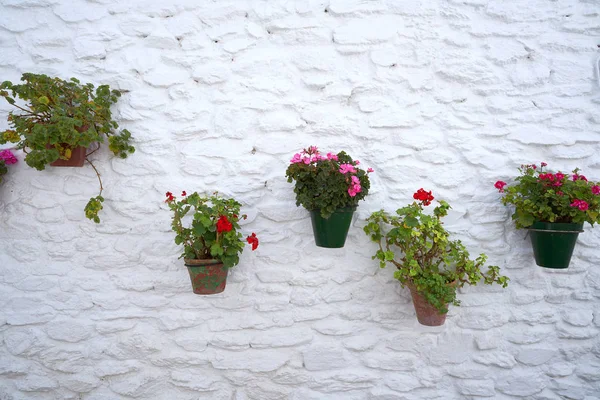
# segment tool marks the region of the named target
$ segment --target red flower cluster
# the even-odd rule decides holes
[[[545,186],[551,186],[549,185],[558,186],[562,186],[562,181],[565,177],[564,173],[559,172],[555,174],[549,173],[543,174],[539,174],[539,181],[543,181],[546,180],[550,182]]]
[[[168,203],[169,202],[173,201],[175,199],[172,193],[170,192],[166,192],[166,197],[168,198],[164,201]]]
[[[423,205],[427,206],[431,204],[431,201],[435,199],[434,198],[431,191],[427,192],[422,188],[415,193],[414,193],[413,197],[415,200],[419,200],[423,202]]]
[[[231,231],[233,227],[232,223],[228,220],[227,216],[222,215],[224,216],[220,216],[218,220],[216,225],[218,233]]]
[[[588,181],[586,177],[583,175],[575,174],[572,176],[572,180],[574,181],[581,180]]]
[[[256,250],[259,244],[259,241],[255,233],[253,232],[251,235],[246,238],[247,242],[252,245],[252,251]]]
[[[507,184],[506,182],[498,180],[495,184],[496,185],[494,185],[496,189],[498,189],[500,193],[503,193],[504,191],[504,186],[508,185]]]

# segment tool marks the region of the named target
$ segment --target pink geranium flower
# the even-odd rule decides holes
[[[14,155],[11,150],[3,150],[1,151],[0,152],[0,160],[4,161],[6,165],[10,165],[14,164],[18,162],[17,158]]]
[[[499,180],[499,181],[496,182],[494,186],[498,189],[500,193],[503,193],[504,191],[504,186],[508,185],[506,184],[508,183]]]
[[[343,174],[350,173],[356,173],[356,170],[353,165],[349,164],[340,164],[340,167],[339,172]]]

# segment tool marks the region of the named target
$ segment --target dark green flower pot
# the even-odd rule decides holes
[[[220,260],[183,259],[188,270],[194,293],[201,295],[209,295],[223,292],[225,288],[228,271]]]
[[[579,233],[583,231],[583,223],[579,224],[575,223],[558,223],[536,222],[529,229],[535,260],[537,265],[545,268],[562,269],[568,268],[570,261]]]
[[[346,207],[348,208],[337,209],[327,220],[320,215],[320,210],[316,210],[310,211],[312,225],[316,244],[318,247],[331,248],[340,248],[344,247],[346,239],[352,219],[356,207]]]

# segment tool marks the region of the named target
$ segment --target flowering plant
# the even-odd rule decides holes
[[[517,228],[525,228],[530,226],[535,222],[568,223],[580,223],[587,222],[592,224],[600,222],[600,183],[590,181],[576,169],[570,175],[561,172],[551,173],[545,170],[547,164],[543,162],[539,168],[535,165],[522,165],[519,169],[521,175],[515,178],[516,184],[510,185],[502,181],[497,181],[494,186],[503,194],[502,201],[504,205],[510,204],[515,206],[515,210],[512,216]]]
[[[360,162],[353,159],[343,151],[337,154],[329,153],[323,156],[315,146],[311,146],[300,153],[296,153],[286,171],[286,176],[289,182],[295,181],[296,206],[303,205],[308,211],[319,210],[322,218],[327,218],[337,209],[356,206],[368,193],[370,186],[368,174],[374,171],[370,167],[366,171],[358,167]]]
[[[0,182],[2,182],[2,175],[4,175],[8,172],[7,165],[11,165],[17,163],[17,159],[11,151],[12,150],[0,150]]]
[[[118,123],[113,120],[110,108],[121,97],[121,92],[110,89],[108,85],[101,85],[96,88],[90,83],[84,85],[74,78],[66,81],[56,77],[26,73],[21,78],[22,84],[17,84],[7,81],[0,83],[0,96],[17,109],[19,113],[9,112],[8,121],[11,129],[0,133],[0,144],[16,143],[18,149],[27,149],[24,161],[30,166],[41,171],[48,165],[58,160],[70,160],[76,147],[89,147],[94,142],[98,147],[86,156],[85,160],[92,166],[99,180],[100,191],[98,195],[90,199],[85,208],[86,217],[99,224],[98,212],[103,209],[102,182],[100,175],[88,156],[97,150],[106,136],[109,149],[116,157],[125,158],[136,149],[130,144],[131,134],[125,129],[117,134]],[[22,100],[26,104],[18,104],[16,99]]]
[[[234,267],[239,261],[239,253],[243,251],[245,242],[251,245],[254,252],[260,243],[254,232],[244,240],[242,234],[238,232],[240,228],[238,221],[248,217],[240,214],[241,204],[233,199],[224,199],[216,193],[209,197],[200,195],[196,192],[189,195],[184,191],[181,195],[181,201],[177,199],[171,192],[167,192],[165,201],[173,212],[172,229],[176,234],[175,243],[183,246],[183,252],[180,257],[187,259],[216,259],[221,260],[226,268]],[[189,228],[184,226],[183,218],[191,212],[192,218]]]
[[[457,288],[462,287],[466,284],[475,285],[482,279],[485,284],[499,283],[506,288],[509,278],[500,275],[499,266],[489,266],[486,273],[481,271],[488,257],[482,253],[474,260],[470,260],[470,254],[460,240],[450,240],[448,231],[444,228],[441,220],[451,207],[443,199],[433,211],[433,215],[424,214],[424,207],[429,205],[434,198],[431,192],[421,189],[412,196],[416,201],[396,211],[396,215],[390,215],[383,210],[373,213],[368,219],[364,231],[379,247],[372,259],[379,259],[381,269],[385,267],[388,262],[397,268],[393,276],[401,282],[402,288],[406,285],[412,286],[434,307],[443,314],[448,311],[447,304],[460,305],[456,297]]]

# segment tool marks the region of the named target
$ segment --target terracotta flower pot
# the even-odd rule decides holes
[[[56,167],[82,167],[85,161],[87,149],[85,147],[79,146],[80,147],[71,148],[71,157],[67,160],[59,159],[51,163],[50,165]],[[81,127],[75,127],[76,131],[81,133],[86,132],[89,128],[89,123]],[[52,145],[47,145],[46,148],[52,148]],[[65,146],[63,143],[63,147]]]
[[[82,167],[85,161],[87,148],[80,146],[72,149],[71,158],[68,160],[59,159],[51,163],[50,165],[56,167]]]
[[[418,322],[423,325],[428,326],[440,326],[444,324],[446,319],[446,313],[442,314],[433,306],[419,293],[413,285],[407,283],[407,285],[410,290],[413,302],[414,307],[416,312]]]
[[[201,295],[209,295],[223,292],[226,286],[226,282],[228,271],[220,260],[204,259],[206,260],[192,259],[184,259],[184,261],[189,273],[194,293]]]

